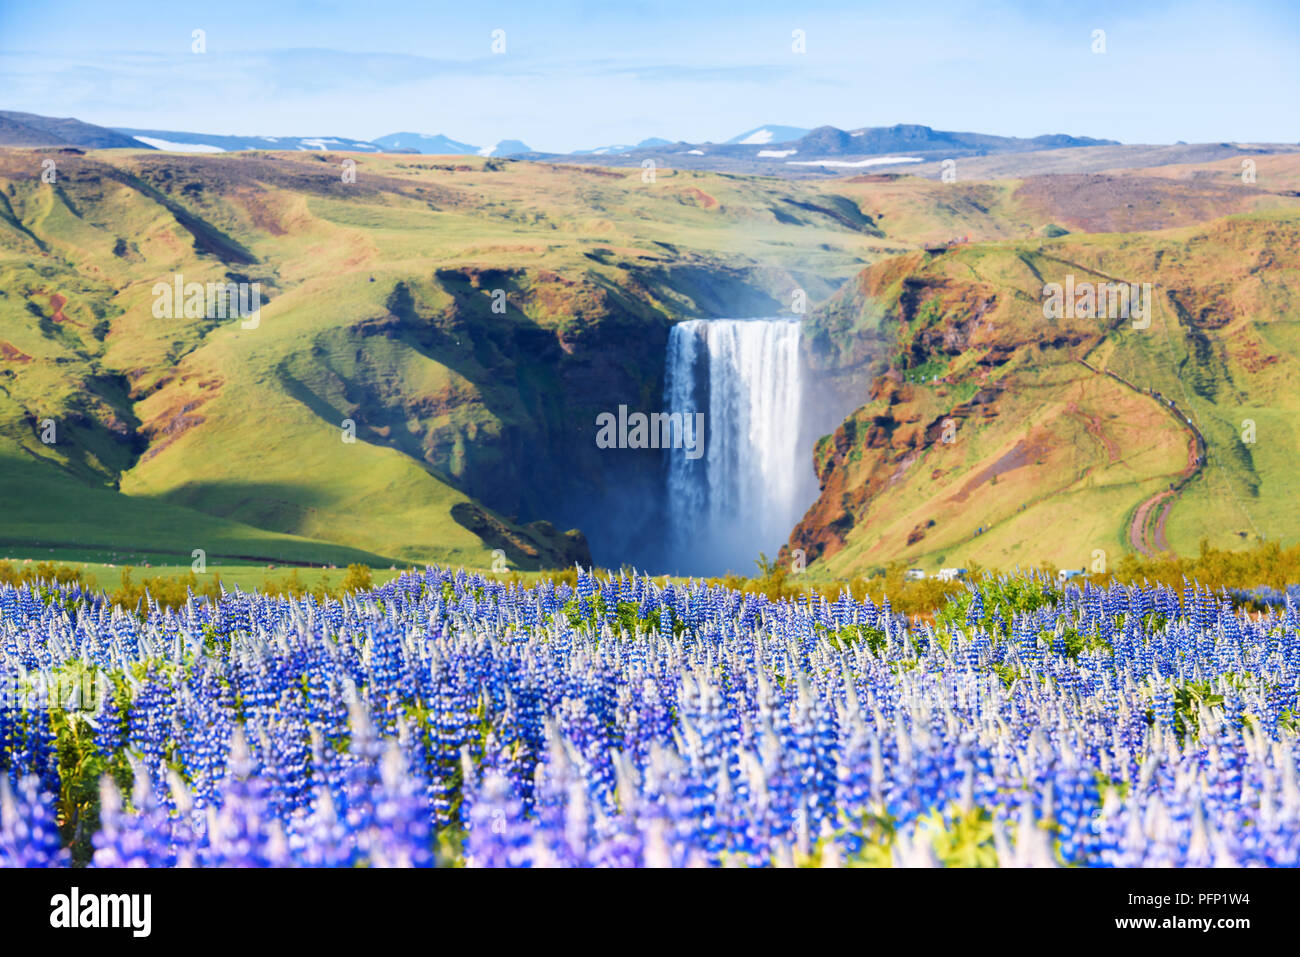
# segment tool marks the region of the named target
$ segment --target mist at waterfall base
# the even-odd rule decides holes
[[[665,411],[681,414],[686,422],[697,412],[704,413],[703,455],[680,446],[665,451],[664,571],[684,575],[753,574],[759,552],[774,556],[817,495],[808,422],[804,371],[800,351],[801,322],[790,318],[689,320],[674,325],[669,336],[664,397]]]

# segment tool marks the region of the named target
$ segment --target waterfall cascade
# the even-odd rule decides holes
[[[773,556],[817,494],[810,457],[801,454],[802,388],[799,321],[786,319],[718,320],[688,320],[671,328],[668,346],[665,398],[669,412],[704,413],[704,453],[693,458],[681,447],[668,452],[667,497],[670,564],[680,574],[754,573],[754,561],[761,550]]]

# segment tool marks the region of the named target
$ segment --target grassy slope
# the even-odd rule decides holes
[[[342,183],[336,160],[317,156],[185,157],[114,153],[62,158],[55,188],[38,183],[36,154],[13,150],[0,156],[0,289],[0,435],[24,451],[0,459],[0,483],[20,494],[58,473],[104,490],[100,509],[121,517],[97,531],[85,511],[66,508],[77,486],[63,486],[59,498],[28,498],[24,522],[10,525],[8,539],[182,552],[219,540],[221,553],[278,559],[292,541],[328,540],[321,562],[368,553],[379,560],[491,563],[491,545],[450,514],[470,501],[475,475],[520,463],[490,442],[509,427],[527,431],[533,404],[564,389],[546,362],[503,363],[493,338],[501,328],[575,338],[611,316],[709,314],[742,289],[759,309],[776,310],[797,286],[818,298],[887,245],[864,218],[824,204],[814,188],[707,174],[665,173],[645,184],[637,171],[614,174],[527,164],[364,157],[356,184]],[[236,321],[154,318],[152,286],[177,274],[199,283],[243,276],[262,283],[265,297],[259,329],[243,330]],[[556,561],[552,533],[501,522],[511,540],[524,543],[513,564]],[[490,314],[486,289],[470,288],[464,276],[509,269],[510,315]],[[395,289],[413,289],[417,327],[371,336],[362,326],[390,319]],[[48,416],[58,424],[58,442],[41,443],[39,423]],[[343,443],[340,422],[358,422],[357,443]]]
[[[134,560],[155,562],[182,559],[188,565],[194,549],[203,549],[207,556],[271,560],[294,564],[388,564],[388,556],[302,536],[275,534],[264,529],[147,498],[122,495],[110,489],[90,487],[57,468],[37,462],[6,440],[0,447],[0,512],[6,516],[0,534],[0,547],[6,554],[56,558],[134,556]]]
[[[186,553],[213,540],[219,553],[283,561],[291,552],[338,564],[366,551],[372,564],[427,560],[490,564],[490,543],[451,517],[451,509],[512,482],[532,453],[517,438],[565,422],[557,400],[590,373],[534,350],[537,334],[579,357],[592,336],[621,320],[628,332],[594,344],[596,364],[619,369],[605,393],[622,396],[659,374],[639,368],[657,360],[639,337],[678,315],[784,311],[795,287],[815,301],[870,262],[876,287],[850,290],[834,302],[834,349],[928,360],[924,327],[951,328],[991,296],[996,309],[945,371],[951,383],[895,383],[848,424],[863,447],[875,414],[889,412],[888,450],[843,449],[850,466],[810,519],[853,525],[830,564],[847,571],[900,555],[927,564],[966,562],[1087,564],[1093,548],[1126,549],[1125,524],[1138,502],[1166,485],[1184,463],[1186,433],[1155,403],[1074,362],[1077,356],[1180,398],[1211,440],[1210,465],[1181,496],[1167,524],[1171,545],[1189,551],[1200,537],[1291,536],[1287,507],[1296,339],[1286,262],[1260,258],[1294,246],[1293,200],[1276,194],[1300,182],[1295,158],[1261,157],[1258,188],[1223,198],[1238,171],[1224,163],[1081,181],[1059,203],[1040,180],[945,184],[908,177],[864,176],[810,183],[666,170],[646,184],[637,172],[405,156],[359,158],[357,184],[342,184],[336,156],[269,155],[208,157],[113,153],[62,159],[57,189],[39,184],[36,154],[0,152],[0,431],[14,451],[0,459],[0,485],[23,510],[11,539]],[[1162,292],[1150,335],[1072,326],[1049,336],[1068,340],[1044,351],[1038,289],[1055,270],[1089,271],[1157,281],[1194,313],[1218,309],[1231,319],[1215,329],[1193,329]],[[153,318],[151,286],[177,272],[200,282],[238,274],[260,281],[271,300],[256,331],[231,322]],[[1177,226],[1162,232],[1033,239],[1049,222],[1084,231],[1120,195],[1126,228]],[[915,436],[959,408],[961,441],[947,447]],[[543,560],[556,554],[554,538],[503,521],[508,532]],[[981,244],[930,259],[907,251],[964,235]],[[1260,438],[1245,456],[1231,443],[1249,414]],[[1192,226],[1219,205],[1256,211],[1207,226]],[[507,287],[511,307],[499,318],[486,307],[489,287]],[[103,506],[80,512],[78,484],[104,489]],[[40,421],[50,416],[60,428],[56,446],[39,442]],[[999,386],[993,406],[969,407],[977,387]],[[358,443],[340,441],[342,418],[358,422]],[[990,350],[1010,346],[1009,360],[980,364]],[[58,495],[30,495],[48,481]]]
[[[1179,499],[1168,520],[1168,545],[1181,554],[1192,554],[1203,537],[1222,548],[1265,539],[1293,542],[1300,533],[1293,503],[1299,487],[1293,467],[1300,440],[1295,424],[1300,411],[1300,395],[1294,386],[1300,371],[1300,304],[1293,290],[1300,288],[1300,262],[1295,255],[1300,238],[1300,217],[1281,212],[1247,217],[1232,217],[1205,227],[1178,231],[1168,238],[1181,254],[1177,266],[1165,267],[1153,325],[1147,333],[1123,329],[1097,353],[1112,368],[1131,379],[1147,383],[1176,400],[1204,435],[1210,450],[1205,468]],[[1246,419],[1255,422],[1255,442],[1242,441]]]
[[[822,446],[824,494],[792,538],[831,573],[843,574],[899,558],[930,569],[973,561],[1005,567],[1048,561],[1063,567],[1090,567],[1097,548],[1112,562],[1129,549],[1128,525],[1139,502],[1167,487],[1187,464],[1190,432],[1154,399],[1084,367],[1079,357],[1174,399],[1205,435],[1209,449],[1206,465],[1175,502],[1166,530],[1171,548],[1191,554],[1202,537],[1226,547],[1269,538],[1290,542],[1300,538],[1300,522],[1294,513],[1297,394],[1293,386],[1300,362],[1296,304],[1290,291],[1299,283],[1300,214],[1264,201],[1259,211],[1188,227],[1141,234],[1069,235],[1058,240],[980,245],[874,267],[818,319],[840,327],[853,326],[877,336],[900,368],[876,383],[874,399]],[[1155,315],[1150,329],[1137,331],[1124,322],[1043,319],[1040,289],[1070,273],[1079,281],[1115,278],[1155,283]],[[951,415],[960,423],[955,443],[944,444],[936,424]],[[1250,446],[1240,440],[1243,419],[1254,418],[1259,438]],[[965,406],[978,388],[990,401]]]

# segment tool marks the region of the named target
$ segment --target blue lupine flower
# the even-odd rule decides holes
[[[930,863],[932,831],[977,810],[996,821],[997,855],[1010,862],[1106,866],[1300,863],[1300,746],[1294,733],[1300,687],[1300,641],[1292,597],[1262,618],[1246,618],[1204,587],[1067,585],[1033,610],[1013,608],[972,585],[960,629],[922,624],[852,596],[775,601],[697,582],[660,587],[640,574],[605,580],[583,570],[574,589],[545,583],[526,589],[468,573],[428,568],[346,601],[274,598],[235,592],[173,612],[143,603],[140,620],[62,585],[84,605],[74,620],[26,587],[0,586],[0,673],[13,686],[22,674],[57,683],[61,668],[90,661],[119,688],[87,716],[94,748],[116,772],[134,769],[131,804],[106,790],[93,843],[96,866],[187,865],[425,866],[450,853],[478,866],[766,865],[826,853],[825,861],[894,854],[904,863]],[[51,712],[45,699],[10,695],[0,705],[0,779],[11,783],[0,840],[6,860],[65,862],[51,796],[62,788]],[[883,645],[845,639],[854,624],[884,631]],[[1067,628],[1088,639],[1077,655],[1065,645]]]
[[[0,868],[13,867],[48,867],[63,866],[69,863],[70,855],[62,845],[52,806],[52,797],[41,789],[40,778],[29,774],[20,781],[16,790],[11,788],[7,777],[0,776]]]

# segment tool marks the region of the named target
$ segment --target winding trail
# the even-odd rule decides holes
[[[1190,419],[1159,392],[1140,387],[1111,370],[1098,368],[1082,357],[1076,360],[1095,374],[1108,376],[1135,392],[1153,399],[1189,433],[1187,464],[1169,486],[1140,503],[1134,513],[1128,532],[1129,541],[1143,556],[1150,557],[1165,552],[1169,548],[1165,532],[1166,522],[1179,493],[1203,469],[1206,459],[1206,442],[1203,435]]]

